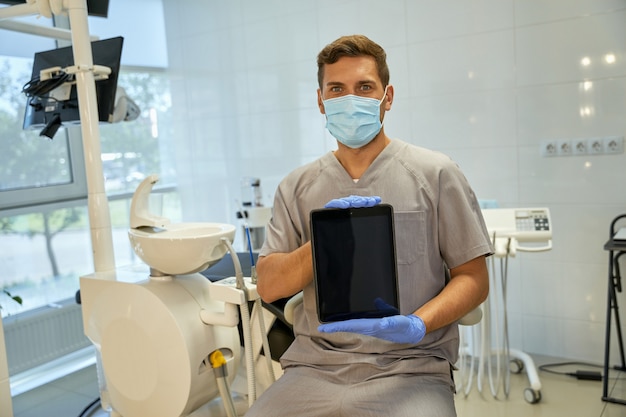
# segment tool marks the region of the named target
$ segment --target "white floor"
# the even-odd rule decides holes
[[[526,417],[562,416],[575,417],[626,417],[626,406],[602,401],[602,383],[598,381],[587,381],[540,371],[539,375],[542,386],[541,393],[542,399],[536,404],[529,404],[524,398],[524,389],[530,386],[525,373],[511,375],[510,390],[508,400],[500,389],[498,399],[493,397],[488,384],[484,384],[482,392],[478,391],[475,384],[467,396],[461,392],[457,395],[456,402],[458,417],[487,417],[491,416]],[[98,388],[95,365],[86,368],[19,395],[13,398],[14,417],[102,417],[109,416],[101,408],[91,409],[85,414],[81,415],[91,402],[98,398]],[[617,398],[626,398],[626,373],[612,372],[610,376],[610,395]],[[553,358],[534,357],[537,365],[564,362]],[[215,415],[223,415],[219,410],[221,403],[217,402],[210,407],[216,411]],[[559,371],[573,371],[576,369],[558,368]]]

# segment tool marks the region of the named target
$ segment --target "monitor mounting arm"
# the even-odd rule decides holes
[[[93,59],[88,24],[87,0],[27,0],[27,3],[0,8],[0,22],[16,17],[35,15],[50,18],[54,15],[68,15],[71,29],[70,31],[75,65],[73,69],[76,81],[84,152],[88,197],[88,209],[91,232],[92,250],[95,273],[115,270],[115,265],[109,207],[104,185],[104,178],[101,159],[101,145]]]

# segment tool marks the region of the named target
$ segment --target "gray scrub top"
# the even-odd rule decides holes
[[[315,161],[291,172],[279,185],[275,195],[272,218],[267,226],[266,239],[259,255],[266,256],[274,252],[289,253],[310,240],[309,214],[311,210],[323,207],[329,200],[350,195],[380,196],[383,202],[393,205],[394,211],[401,314],[410,314],[439,293],[446,283],[444,263],[453,268],[480,256],[492,254],[493,250],[476,197],[457,164],[445,155],[397,140],[393,140],[378,156],[356,184],[331,151]],[[352,333],[321,333],[317,331],[318,322],[314,284],[310,283],[304,290],[304,302],[295,312],[294,332],[297,338],[280,360],[284,368],[293,365],[320,366],[362,363],[377,367],[390,374],[424,372],[422,358],[434,356],[455,364],[458,354],[458,326],[454,324],[429,333],[418,345],[397,344],[373,337]]]

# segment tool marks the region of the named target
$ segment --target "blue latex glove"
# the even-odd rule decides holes
[[[328,202],[324,207],[327,208],[340,208],[338,209],[354,208],[371,207],[376,205],[381,202],[381,198],[377,196],[361,196],[351,195],[351,196],[335,199]]]
[[[421,318],[412,314],[405,315],[396,315],[380,318],[352,319],[348,320],[321,324],[317,330],[323,333],[346,332],[357,333],[375,337],[396,343],[409,344],[417,344],[422,340],[426,332],[425,324]],[[395,309],[394,307],[387,304],[382,300],[378,299],[375,301],[377,308],[382,310],[388,308]]]
[[[357,333],[375,337],[396,343],[407,344],[417,344],[422,340],[426,332],[425,324],[421,318],[412,314],[404,316],[400,315],[391,316],[375,319],[353,319],[330,323],[321,324],[317,329],[323,333],[346,332]]]

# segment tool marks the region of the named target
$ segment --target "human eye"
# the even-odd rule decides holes
[[[328,84],[327,84],[324,90],[324,96],[326,99],[339,97],[340,96],[344,94],[344,90],[343,86],[338,83],[330,83]]]
[[[371,94],[375,91],[375,87],[373,84],[369,83],[363,83],[358,86],[358,94],[361,95],[367,96]]]

